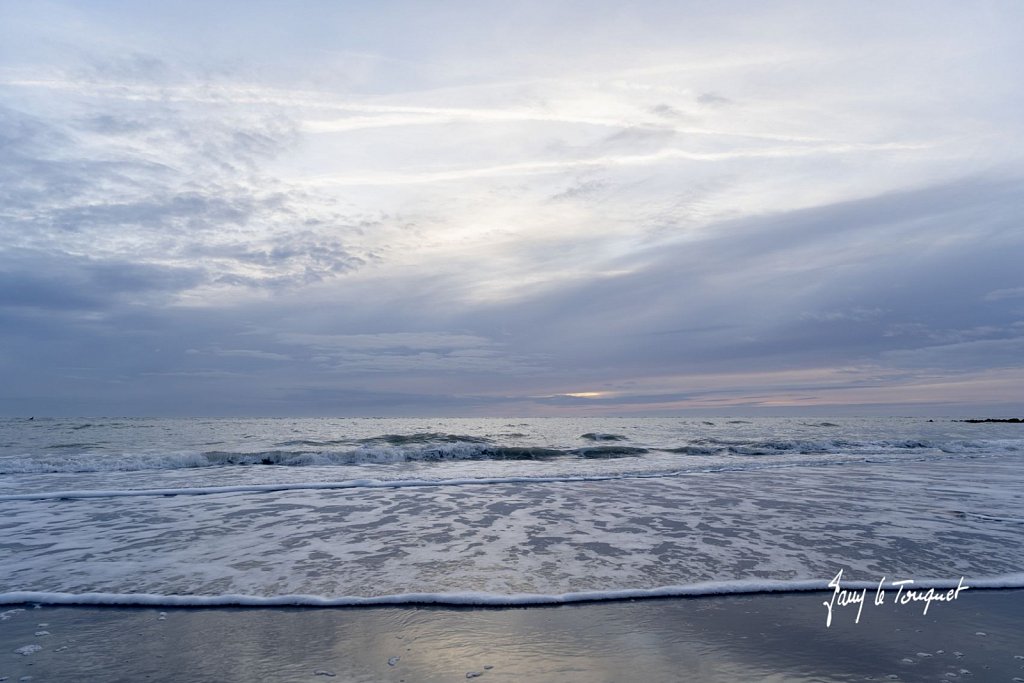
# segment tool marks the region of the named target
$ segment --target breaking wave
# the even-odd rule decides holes
[[[248,467],[268,466],[287,467],[362,465],[382,465],[413,462],[479,461],[543,461],[555,459],[596,459],[639,458],[651,452],[684,456],[747,456],[764,457],[802,455],[827,456],[881,456],[967,454],[991,451],[1020,452],[1021,440],[932,440],[922,439],[862,440],[838,438],[808,439],[751,439],[706,437],[661,445],[630,444],[624,435],[592,431],[579,436],[592,444],[574,448],[563,445],[515,445],[486,437],[438,432],[419,432],[408,434],[386,434],[359,439],[303,438],[267,443],[265,448],[239,449],[211,449],[219,443],[209,442],[202,448],[169,451],[111,452],[101,442],[62,442],[43,447],[39,452],[0,456],[0,475],[23,474],[110,472],[241,466]],[[504,438],[520,438],[519,433],[499,435]]]
[[[786,454],[868,453],[873,454],[913,451],[930,451],[950,453],[970,452],[990,448],[999,442],[947,441],[936,442],[920,439],[886,440],[821,439],[783,439],[749,440],[707,438],[681,446],[662,449],[669,452],[693,455],[751,455],[758,456]],[[1017,450],[1005,444],[1001,447],[1006,450]]]
[[[406,435],[400,434],[387,434],[360,440],[362,444],[386,444],[394,446],[399,446],[440,443],[493,443],[489,438],[432,432],[423,432]]]
[[[470,441],[453,441],[449,443],[432,443],[415,446],[382,446],[366,445],[347,450],[274,450],[250,452],[219,451],[133,454],[83,453],[63,455],[12,457],[0,458],[0,474],[118,472],[235,466],[276,466],[287,467],[386,464],[406,462],[432,462],[478,460],[507,460],[524,461],[560,458],[579,458],[592,459],[630,457],[647,453],[648,449],[623,446],[600,446],[571,449],[524,446],[493,445],[481,439]]]

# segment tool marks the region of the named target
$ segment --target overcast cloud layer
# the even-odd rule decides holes
[[[1024,4],[1017,2],[636,2],[551,2],[63,3],[0,1],[0,413],[11,415],[275,415],[844,414],[1013,415],[1024,411],[1024,84]]]

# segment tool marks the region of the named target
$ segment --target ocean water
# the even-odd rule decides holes
[[[961,576],[969,586],[1024,586],[1024,425],[900,419],[120,419],[0,419],[0,601],[189,605],[238,604],[529,604],[648,596],[821,588],[841,570],[850,587],[910,578],[919,586],[956,586]]]

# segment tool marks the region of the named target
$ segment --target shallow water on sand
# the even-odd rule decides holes
[[[790,420],[551,419],[531,420],[94,420],[5,421],[0,453],[0,593],[8,603],[18,599],[149,604],[351,604],[370,598],[397,603],[518,604],[621,597],[642,591],[695,592],[778,589],[780,582],[826,582],[843,568],[845,580],[999,580],[1001,585],[1020,585],[1024,549],[1018,541],[1024,525],[1024,429],[1021,425],[973,424],[902,419]]]
[[[825,629],[822,593],[698,598],[592,604],[531,609],[347,608],[323,609],[188,609],[45,607],[12,614],[0,630],[0,677],[55,681],[101,680],[224,681],[457,681],[476,673],[481,681],[561,681],[572,682],[696,680],[718,682],[745,680],[786,681],[858,681],[1013,680],[1024,666],[1024,591],[985,591],[935,607],[925,616],[916,609],[875,609],[862,615],[860,624],[844,617]],[[23,656],[14,651],[37,642],[41,648]]]

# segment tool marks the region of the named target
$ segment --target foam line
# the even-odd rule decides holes
[[[258,596],[234,594],[214,595],[171,595],[131,593],[89,593],[77,594],[53,592],[21,591],[0,593],[0,605],[35,604],[62,605],[185,607],[284,607],[288,606],[337,607],[437,605],[441,606],[504,607],[537,606],[661,598],[831,591],[828,579],[814,580],[740,580],[664,586],[654,588],[575,592],[559,594],[503,594],[480,592],[431,593],[411,593],[374,596],[347,596],[331,597],[301,594],[274,596]],[[963,586],[969,589],[1024,589],[1024,573],[991,577],[963,579]],[[961,580],[955,579],[932,579],[916,580],[904,588],[945,590],[957,588]],[[842,581],[841,587],[848,590],[877,589],[877,581]],[[885,583],[884,590],[895,590],[895,586]]]
[[[620,473],[603,475],[572,475],[431,479],[393,480],[359,479],[336,482],[320,482],[242,485],[229,486],[107,490],[72,490],[0,495],[0,502],[85,499],[98,498],[256,493],[308,490],[338,490],[364,488],[399,488],[551,483],[590,482],[669,478],[689,475],[725,472],[739,472],[806,467],[839,466],[870,462],[893,462],[889,460],[870,460],[862,458],[822,460],[787,463],[758,463],[728,464],[683,470]],[[942,458],[925,457],[903,458],[899,462],[925,462]]]
[[[685,472],[681,471],[585,476],[461,478],[435,480],[385,480],[365,479],[330,482],[237,485],[233,486],[114,490],[76,490],[0,495],[0,502],[15,501],[56,500],[121,497],[193,495],[206,495],[232,493],[255,493],[300,490],[331,490],[365,488],[399,488],[534,483],[582,482],[650,478],[666,478],[687,474],[715,471],[710,469],[697,472]]]
[[[430,479],[393,480],[359,479],[336,482],[324,482],[261,484],[225,486],[110,490],[72,490],[0,495],[0,502],[155,496],[201,495],[241,493],[257,493],[308,490],[336,490],[366,488],[401,488],[550,483],[591,482],[669,478],[693,474],[704,474],[727,471],[745,471],[803,466],[840,465],[851,461],[838,461],[833,463],[819,462],[726,465],[687,470],[621,473],[602,475],[573,475]]]

